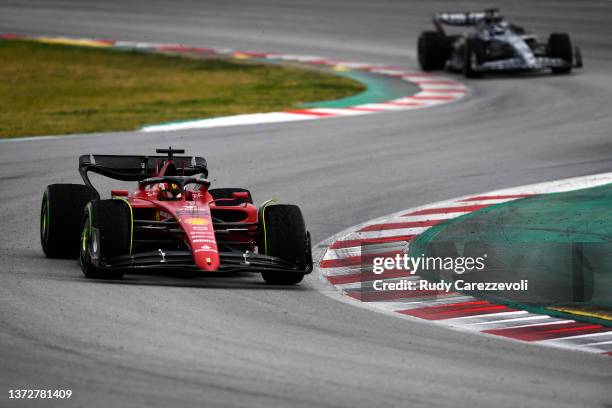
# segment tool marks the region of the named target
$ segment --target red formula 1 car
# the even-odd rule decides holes
[[[297,284],[312,270],[312,260],[310,238],[299,207],[267,201],[257,209],[248,190],[237,188],[209,189],[207,164],[203,157],[177,156],[185,150],[157,149],[163,156],[82,155],[79,160],[79,171],[86,185],[54,184],[48,186],[42,199],[40,232],[43,251],[50,258],[78,258],[85,277],[97,279],[119,279],[126,273],[155,269],[192,270],[199,273],[232,271],[259,272],[268,284]],[[138,182],[138,188],[131,194],[126,190],[111,190],[112,199],[102,199],[88,177],[89,171],[117,180]]]

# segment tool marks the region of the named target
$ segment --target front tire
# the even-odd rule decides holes
[[[129,203],[119,199],[111,199],[109,200],[93,200],[86,205],[83,214],[80,237],[80,250],[79,263],[85,276],[90,279],[120,279],[123,275],[123,271],[111,270],[106,270],[94,262],[94,257],[101,260],[130,254],[132,242],[132,219]]]
[[[87,186],[76,184],[52,184],[47,187],[42,198],[40,217],[40,238],[43,251],[46,257],[52,258],[75,259],[78,255],[78,250],[81,216],[87,202],[95,198],[95,192]]]
[[[573,61],[574,60],[573,49],[569,35],[566,33],[552,33],[548,40],[548,52],[550,57],[562,59],[568,63],[568,67],[555,67],[551,68],[551,71],[556,74],[566,74],[571,72]]]
[[[419,36],[417,46],[419,63],[422,70],[425,71],[439,70],[443,69],[450,54],[450,50],[449,43],[445,35],[435,31],[425,31]]]
[[[474,40],[468,39],[465,41],[464,48],[463,73],[466,78],[478,78],[482,76],[482,73],[474,70],[474,68],[478,62],[478,57],[477,42]]]
[[[304,220],[300,208],[294,205],[277,204],[263,207],[261,211],[261,221],[263,229],[258,245],[260,253],[280,258],[295,264],[302,270],[312,267],[312,258],[310,250],[310,237],[306,229]],[[262,277],[266,283],[274,285],[293,285],[302,281],[305,273],[295,272],[282,272],[263,272]]]

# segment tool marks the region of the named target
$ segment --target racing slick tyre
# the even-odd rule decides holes
[[[261,211],[261,221],[263,230],[258,243],[259,252],[267,255],[274,256],[298,265],[301,270],[305,270],[313,265],[310,244],[310,236],[306,229],[304,220],[301,211],[298,206],[282,204],[264,206]],[[263,272],[262,277],[266,283],[274,285],[292,285],[301,282],[306,273],[280,272]]]
[[[212,195],[213,199],[233,199],[232,193],[236,192],[245,192],[248,194],[248,198],[245,202],[252,204],[253,202],[252,196],[249,190],[241,188],[218,188],[214,189],[207,190]],[[222,200],[216,204],[220,206],[227,205],[235,205],[235,202]]]
[[[469,39],[465,41],[464,50],[463,73],[466,78],[477,78],[482,76],[482,73],[474,70],[474,68],[478,63],[478,42]]]
[[[91,279],[120,279],[123,275],[123,271],[107,270],[96,265],[94,260],[101,260],[130,254],[132,242],[132,220],[131,209],[126,201],[118,199],[110,199],[106,200],[92,200],[84,208],[81,227],[79,253],[79,263],[85,276]]]
[[[418,52],[418,58],[420,66],[423,71],[439,70],[444,68],[450,53],[449,43],[445,35],[435,31],[423,31],[419,37],[417,46]]]
[[[570,66],[566,67],[555,67],[551,68],[552,72],[556,74],[565,74],[571,72],[573,61],[573,50],[570,38],[567,33],[554,33],[549,36],[548,43],[548,53],[550,58],[559,58],[567,62]]]
[[[76,184],[53,184],[46,187],[42,201],[40,219],[40,238],[43,251],[47,257],[54,258],[75,259],[78,255],[78,248],[80,229],[81,215],[86,204],[95,197],[95,192],[87,186]]]

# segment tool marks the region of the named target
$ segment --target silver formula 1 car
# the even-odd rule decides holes
[[[438,13],[433,16],[433,24],[437,30],[422,32],[418,40],[418,57],[421,68],[425,71],[444,69],[461,72],[468,78],[481,76],[484,72],[501,71],[536,71],[548,69],[557,74],[567,74],[574,68],[581,68],[583,64],[580,49],[572,46],[568,33],[551,33],[546,43],[540,42],[535,34],[527,32],[524,28],[510,23],[503,18],[497,9],[488,9],[482,12]],[[473,27],[473,31],[460,35],[450,35],[446,33],[443,26]]]

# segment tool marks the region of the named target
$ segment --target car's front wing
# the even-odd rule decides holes
[[[479,72],[498,71],[532,70],[540,70],[550,68],[568,68],[572,65],[560,58],[536,57],[534,64],[529,64],[521,58],[515,57],[513,58],[485,62],[474,67],[474,70]]]
[[[196,265],[190,251],[160,250],[133,254],[128,256],[121,256],[100,261],[98,267],[107,270],[141,271],[152,270],[178,270],[201,271]],[[251,252],[220,252],[220,268],[215,272],[251,272],[258,273],[271,271],[301,273],[309,273],[313,270],[311,265],[303,268],[280,258]]]

